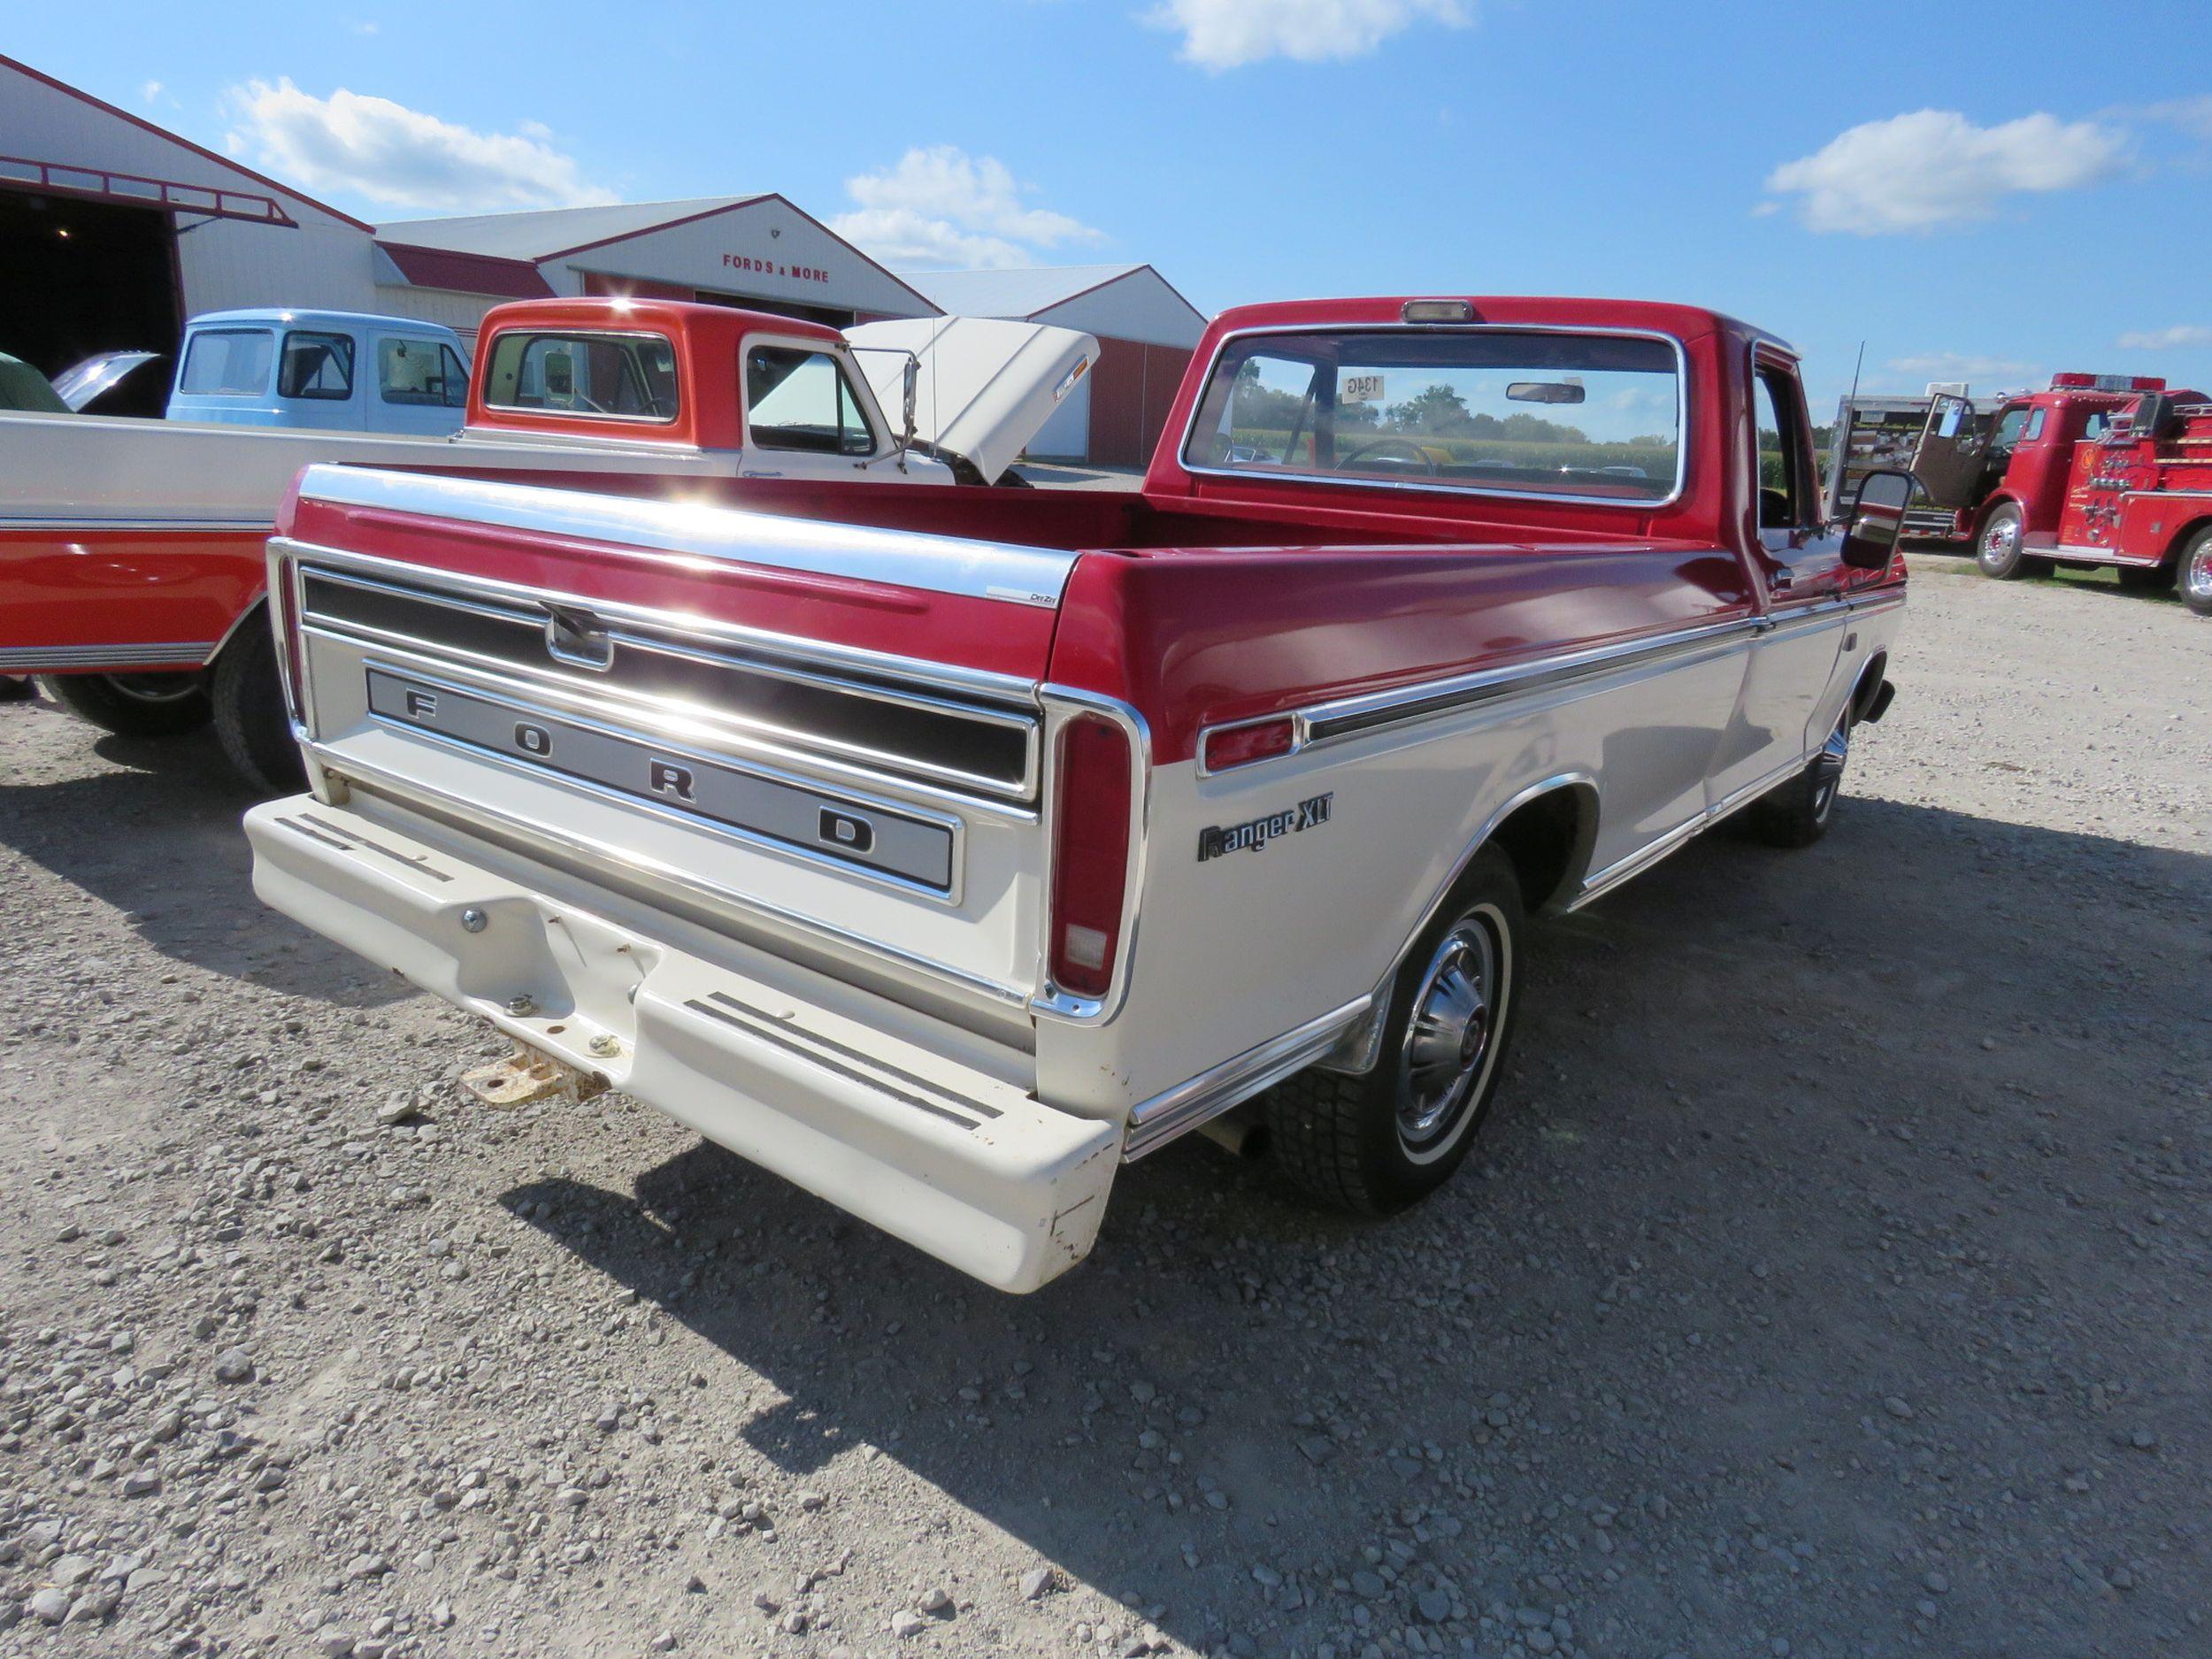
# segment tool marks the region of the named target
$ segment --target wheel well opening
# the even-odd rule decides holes
[[[1556,898],[1567,886],[1585,874],[1596,827],[1597,804],[1594,792],[1586,785],[1566,785],[1543,794],[1515,809],[1494,831],[1491,839],[1511,858],[1520,882],[1525,907],[1532,912]]]
[[[2163,555],[2163,562],[2170,568],[2173,561],[2177,560],[2195,537],[2212,527],[2212,516],[2192,520],[2174,534]]]

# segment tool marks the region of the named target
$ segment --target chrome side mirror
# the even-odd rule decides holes
[[[1917,486],[1910,472],[1885,469],[1869,472],[1860,481],[1841,549],[1841,561],[1852,570],[1886,571],[1895,553],[1905,511]]]
[[[905,363],[902,373],[902,434],[901,445],[902,451],[912,445],[915,439],[919,370],[918,359],[910,354]]]

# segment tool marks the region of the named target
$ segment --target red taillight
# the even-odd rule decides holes
[[[1202,763],[1205,771],[1213,772],[1290,753],[1296,746],[1295,726],[1290,717],[1286,716],[1211,730],[1203,736]]]
[[[1132,814],[1133,763],[1129,739],[1120,726],[1104,718],[1085,715],[1072,720],[1061,731],[1057,766],[1048,963],[1052,979],[1061,988],[1086,997],[1102,997],[1110,987],[1123,927]]]

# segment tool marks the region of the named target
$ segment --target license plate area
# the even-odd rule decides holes
[[[562,779],[661,815],[948,900],[957,899],[961,821],[844,792],[824,790],[806,780],[712,756],[674,739],[533,707],[388,664],[365,664],[366,710],[378,722]]]

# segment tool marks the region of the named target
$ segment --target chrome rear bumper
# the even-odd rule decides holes
[[[301,795],[260,804],[247,815],[257,893],[265,902],[538,1049],[683,1122],[702,1134],[985,1282],[1010,1292],[1033,1290],[1082,1259],[1094,1241],[1120,1155],[1115,1126],[1051,1110],[1001,1079],[579,910],[353,811]]]

